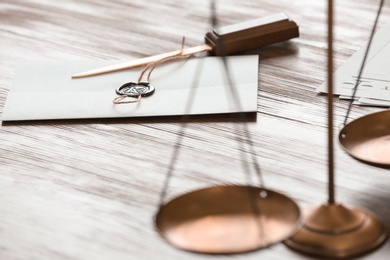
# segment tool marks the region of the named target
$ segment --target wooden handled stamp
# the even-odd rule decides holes
[[[165,58],[177,55],[190,55],[206,51],[210,52],[210,54],[219,56],[236,54],[253,49],[255,49],[275,43],[288,40],[299,36],[299,29],[296,23],[292,21],[284,13],[280,13],[269,16],[226,26],[219,28],[207,33],[205,37],[205,43],[206,44],[161,54],[108,66],[72,75],[72,78],[78,78],[90,76],[139,67]]]

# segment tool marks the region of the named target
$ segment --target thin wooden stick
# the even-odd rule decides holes
[[[164,59],[168,57],[179,55],[185,56],[194,54],[206,51],[211,51],[212,47],[206,44],[197,46],[184,49],[156,55],[135,60],[125,62],[96,69],[91,70],[84,72],[72,75],[72,78],[79,78],[97,75],[112,72],[133,68],[139,67],[156,61]]]

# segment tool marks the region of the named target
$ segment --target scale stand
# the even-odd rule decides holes
[[[307,217],[303,228],[290,238],[285,241],[285,244],[293,249],[305,253],[323,257],[342,258],[350,257],[366,253],[373,250],[381,245],[387,239],[387,230],[374,214],[366,210],[352,207],[346,207],[335,202],[334,195],[334,158],[333,135],[333,0],[328,0],[328,101],[328,144],[329,176],[329,196],[328,203],[308,211]]]

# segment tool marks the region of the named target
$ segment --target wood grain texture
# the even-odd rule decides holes
[[[120,119],[35,122],[2,124],[0,134],[0,259],[257,259],[313,259],[292,251],[282,244],[250,253],[230,256],[214,256],[194,254],[178,250],[167,244],[154,229],[153,218],[158,206],[160,193],[180,127],[180,118],[160,118],[156,119]],[[327,201],[326,98],[314,91],[325,79],[326,57],[326,1],[290,0],[270,1],[227,0],[218,2],[219,23],[224,25],[285,11],[300,27],[301,36],[288,42],[267,47],[252,52],[260,55],[258,107],[257,119],[248,123],[267,188],[282,192],[294,199],[302,207],[323,203]],[[11,87],[16,63],[26,59],[96,60],[137,58],[178,49],[183,35],[188,46],[202,44],[205,33],[209,30],[209,1],[139,0],[0,0],[0,114],[3,109],[7,93]],[[246,183],[246,178],[241,166],[242,157],[234,136],[243,134],[229,116],[195,117],[187,127],[175,171],[168,190],[168,199],[197,188],[226,183]],[[371,210],[390,228],[390,171],[367,165],[350,158],[336,143],[336,200],[348,205],[354,205]],[[339,67],[368,40],[379,1],[365,0],[336,1],[335,69]],[[379,250],[357,259],[387,259],[390,254],[390,244],[388,240]],[[347,102],[335,99],[335,126],[341,125],[347,107]],[[380,109],[354,106],[350,118],[357,118]],[[390,6],[386,3],[378,27],[389,21]]]

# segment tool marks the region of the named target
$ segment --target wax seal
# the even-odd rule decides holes
[[[137,83],[135,82],[129,82],[122,85],[116,89],[116,93],[119,95],[123,96],[124,95],[130,97],[137,97],[141,96],[143,97],[152,95],[154,93],[155,89],[149,82],[145,81],[141,81]]]

